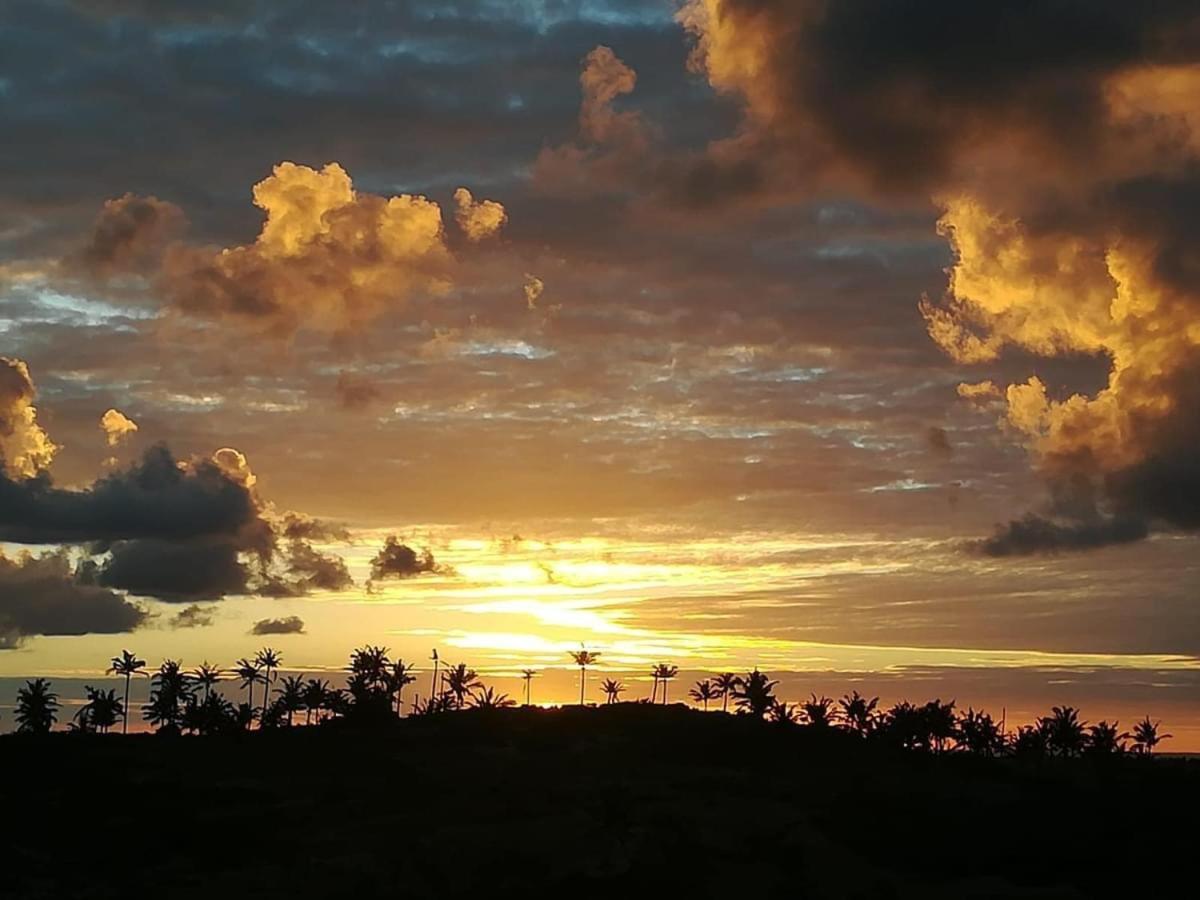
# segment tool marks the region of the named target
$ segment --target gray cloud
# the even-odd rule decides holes
[[[250,633],[254,635],[304,634],[304,621],[296,615],[283,618],[258,620],[254,624]]]

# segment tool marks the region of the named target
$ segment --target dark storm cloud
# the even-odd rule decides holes
[[[182,468],[164,445],[148,449],[141,461],[120,472],[105,476],[83,490],[57,488],[45,476],[17,481],[0,474],[0,540],[32,544],[76,543],[138,539],[177,541],[206,536],[246,534],[247,547],[267,545],[269,535],[259,520],[257,505],[247,488],[228,477],[217,464],[203,459]]]
[[[96,577],[100,585],[171,603],[188,603],[217,600],[229,594],[243,594],[249,591],[250,570],[239,558],[239,548],[235,543],[217,538],[176,542],[148,539],[118,542],[109,548],[109,556],[100,566]]]
[[[95,222],[85,245],[73,261],[89,273],[105,276],[153,268],[169,242],[181,232],[185,223],[182,211],[176,206],[153,197],[142,197],[126,194],[120,198],[107,201]]]
[[[13,559],[0,555],[0,650],[18,647],[26,637],[38,635],[79,635],[91,633],[112,634],[134,630],[145,622],[148,614],[143,608],[111,590],[88,583],[86,578],[77,578],[65,553],[61,552]]]
[[[1098,519],[1092,522],[1070,521],[1063,522],[1051,520],[1031,513],[998,528],[993,536],[981,542],[979,546],[983,553],[996,557],[1019,556],[1091,549],[1112,544],[1130,543],[1146,538],[1148,531],[1145,521],[1138,519]]]
[[[1135,5],[1121,1],[1043,3],[1036,0],[996,4],[933,0],[821,2],[817,0],[693,0],[688,5],[715,86],[744,92],[754,115],[774,139],[829,165],[849,164],[875,186],[892,189],[940,190],[989,143],[1011,132],[1031,137],[1035,148],[1068,163],[1089,152],[1106,132],[1105,78],[1127,67],[1194,60],[1200,49],[1199,13],[1188,0]]]
[[[384,545],[371,561],[371,580],[375,581],[393,578],[405,578],[438,571],[438,567],[430,550],[426,549],[419,553],[412,548],[401,542],[394,536],[389,536]]]
[[[304,621],[299,616],[290,616],[276,619],[266,619],[255,622],[250,633],[257,636],[269,635],[304,634]]]

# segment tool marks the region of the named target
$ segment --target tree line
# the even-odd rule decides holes
[[[335,720],[376,725],[405,716],[404,688],[417,682],[417,668],[401,659],[391,660],[385,647],[368,645],[351,652],[344,689],[332,686],[328,680],[300,675],[279,676],[283,655],[268,646],[225,670],[205,662],[188,672],[178,660],[166,660],[151,674],[145,661],[127,650],[112,659],[107,673],[124,679],[123,693],[85,686],[86,701],[67,725],[75,733],[128,732],[131,682],[136,677],[150,677],[150,697],[141,708],[142,717],[158,734],[226,734],[299,725],[321,725]],[[1011,732],[986,711],[956,709],[955,702],[936,699],[920,705],[903,700],[886,709],[879,708],[879,697],[867,698],[855,691],[836,701],[813,693],[807,701],[791,704],[774,695],[778,682],[756,669],[741,675],[728,672],[694,682],[687,696],[706,713],[711,706],[728,715],[731,703],[735,714],[781,726],[843,732],[865,740],[904,750],[942,753],[953,750],[982,756],[1069,757],[1134,753],[1148,757],[1162,741],[1171,738],[1148,715],[1127,733],[1115,722],[1086,723],[1073,706],[1056,706],[1046,715]],[[517,706],[509,696],[483,684],[477,673],[462,663],[444,666],[434,649],[428,693],[423,700],[416,692],[408,703],[408,717],[438,715],[466,709],[502,709]],[[18,733],[47,733],[58,723],[59,699],[48,680],[36,677],[18,690],[15,717]],[[651,695],[633,702],[665,705],[679,667],[662,662],[651,668]],[[587,669],[597,663],[601,654],[583,649],[569,653],[580,670],[580,705],[586,703]],[[601,682],[606,706],[620,703],[627,686],[613,677]],[[238,680],[246,698],[235,704],[215,688],[219,683]],[[524,705],[532,705],[532,682],[538,670],[523,669]]]

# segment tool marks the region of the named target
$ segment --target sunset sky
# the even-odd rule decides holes
[[[942,697],[1026,721],[1057,703],[1082,705],[1086,719],[1160,717],[1174,750],[1200,750],[1200,21],[1194,2],[965,3],[786,0],[421,0],[361,3],[8,0],[0,36],[0,730],[19,677],[96,680],[116,652],[227,664],[269,642],[292,670],[339,669],[353,647],[372,642],[425,666],[433,647],[516,696],[520,668],[546,670],[535,689],[542,701],[568,701],[579,689],[567,651],[586,644],[640,696],[657,661],[681,667],[674,695],[705,673],[762,666],[790,698],[858,689],[890,699]]]

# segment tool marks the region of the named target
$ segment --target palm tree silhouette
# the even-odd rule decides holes
[[[282,661],[281,654],[269,647],[264,647],[256,653],[255,661],[263,670],[264,695],[262,713],[262,718],[266,716],[271,690],[271,683],[274,677],[273,671],[277,670]]]
[[[872,731],[876,723],[876,717],[875,713],[879,698],[875,697],[868,700],[861,696],[856,689],[852,694],[846,695],[839,701],[840,712],[839,716],[846,727],[850,730],[864,737]]]
[[[704,712],[708,710],[709,701],[715,699],[720,696],[720,691],[710,680],[706,679],[696,682],[694,687],[690,690],[689,695],[695,702],[702,703]]]
[[[523,669],[522,676],[524,681],[525,703],[526,706],[531,705],[531,684],[532,680],[538,673],[532,669]]]
[[[184,708],[192,697],[190,685],[179,661],[167,659],[163,661],[159,669],[152,678],[152,689],[149,702],[143,706],[143,716],[161,732],[169,734],[176,733],[180,730]]]
[[[146,664],[145,660],[140,659],[127,650],[122,650],[121,656],[112,658],[108,673],[117,675],[125,678],[125,687],[123,709],[123,722],[122,733],[127,734],[130,683],[131,677],[135,674],[147,674],[143,671]]]
[[[286,714],[286,725],[291,728],[293,722],[293,715],[305,706],[305,691],[306,687],[303,677],[298,675],[284,677],[276,691],[279,696],[279,702]]]
[[[609,677],[602,682],[602,690],[606,697],[606,705],[611,705],[618,702],[620,694],[625,691],[625,686],[618,680]]]
[[[652,692],[650,700],[650,704],[654,704],[657,700],[657,696],[659,680],[659,674],[660,664],[657,664],[652,667],[651,673],[653,681],[652,684]]]
[[[797,723],[798,715],[794,707],[790,706],[785,702],[777,700],[771,706],[768,711],[768,717],[771,721],[780,725],[788,725]]]
[[[462,709],[468,695],[479,686],[478,675],[464,664],[461,663],[449,669],[446,679],[449,692],[454,696],[457,709]]]
[[[665,705],[668,701],[668,682],[678,675],[678,667],[667,663],[662,663],[657,666],[657,679],[662,683],[662,703]]]
[[[304,704],[306,708],[306,724],[310,724],[313,713],[317,713],[318,723],[320,719],[320,711],[324,706],[329,689],[329,682],[313,678],[308,680],[304,689]]]
[[[393,663],[387,679],[388,689],[395,697],[395,710],[397,718],[401,716],[402,702],[402,693],[405,686],[415,682],[415,667],[398,659]]]
[[[977,755],[990,757],[998,755],[1004,750],[1005,740],[1001,729],[989,713],[981,711],[977,712],[969,707],[967,712],[960,715],[958,719],[955,737],[956,744],[958,748]]]
[[[730,672],[718,674],[712,681],[722,701],[722,712],[727,712],[729,699],[740,680],[738,676]]]
[[[88,702],[81,707],[75,718],[86,727],[94,728],[103,735],[115,724],[118,718],[124,716],[124,708],[121,700],[117,698],[115,688],[106,691],[88,686],[84,686]]]
[[[1106,755],[1117,755],[1124,754],[1127,749],[1125,743],[1130,738],[1130,734],[1119,731],[1119,722],[1108,723],[1104,719],[1088,728],[1085,740],[1085,751],[1091,754]]]
[[[1079,719],[1079,710],[1070,706],[1059,707],[1054,706],[1050,716],[1039,720],[1039,724],[1045,728],[1047,748],[1054,754],[1060,756],[1075,756],[1081,753],[1085,745],[1085,723]]]
[[[1160,722],[1156,721],[1152,722],[1148,714],[1143,720],[1135,725],[1132,735],[1136,751],[1147,756],[1152,755],[1155,747],[1162,741],[1174,737],[1170,734],[1159,734]]]
[[[438,650],[433,648],[431,656],[433,667],[431,679],[430,698],[432,698],[438,694],[438,671],[440,662],[439,657]]]
[[[44,679],[39,677],[32,681],[26,681],[25,687],[18,690],[14,718],[18,724],[17,731],[21,733],[48,733],[57,720],[58,702],[58,695],[50,690],[50,683]]]
[[[207,700],[213,687],[222,680],[224,673],[221,668],[210,665],[206,660],[190,674],[194,683],[202,687],[204,692],[204,700]]]
[[[471,705],[477,709],[499,709],[512,707],[516,704],[505,694],[499,694],[491,687],[487,687],[478,691],[472,698]]]
[[[265,681],[262,671],[262,665],[256,660],[252,661],[246,658],[238,659],[234,672],[241,680],[241,687],[248,690],[247,704],[252,711],[254,707],[253,696],[254,685]]]
[[[827,728],[831,726],[833,721],[833,701],[829,698],[823,696],[819,698],[814,694],[810,694],[810,699],[801,704],[801,710],[804,721],[810,726],[818,728]]]
[[[773,687],[779,682],[769,680],[766,674],[760,672],[757,668],[740,679],[734,693],[735,703],[742,712],[749,714],[756,718],[761,719],[774,704]]]
[[[587,666],[596,664],[601,654],[597,652],[589,651],[581,646],[581,651],[569,651],[574,662],[580,669],[581,674],[580,689],[580,706],[584,705],[585,700],[586,672]]]

